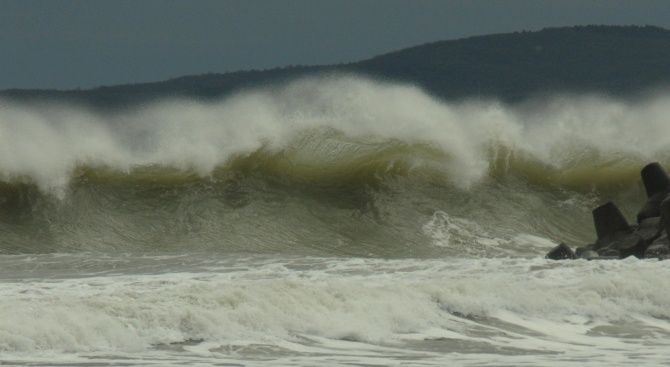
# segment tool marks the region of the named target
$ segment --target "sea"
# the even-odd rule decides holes
[[[607,261],[552,261],[544,255],[561,241],[573,248],[595,241],[592,209],[612,200],[631,223],[646,200],[639,169],[653,161],[670,167],[670,94],[659,91],[629,100],[595,94],[547,94],[511,104],[487,98],[445,101],[415,86],[348,75],[327,75],[246,90],[217,100],[170,98],[107,111],[57,101],[0,101],[0,365],[25,366],[670,366],[670,261],[631,258]]]

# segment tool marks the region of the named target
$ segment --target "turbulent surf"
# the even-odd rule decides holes
[[[123,110],[101,112],[70,104],[0,102],[0,310],[0,353],[16,364],[34,365],[54,358],[64,365],[119,362],[168,364],[229,362],[255,365],[344,363],[389,365],[412,359],[418,365],[440,365],[451,360],[478,364],[493,356],[514,365],[580,363],[645,359],[656,364],[670,341],[670,286],[660,280],[668,275],[666,263],[637,260],[593,264],[581,261],[561,265],[542,258],[558,241],[576,245],[593,241],[592,208],[611,200],[631,219],[646,197],[638,173],[651,160],[670,167],[670,98],[662,93],[631,102],[593,95],[562,95],[507,106],[493,100],[441,101],[410,85],[389,84],[350,76],[331,76],[249,91],[218,101],[168,100]]]

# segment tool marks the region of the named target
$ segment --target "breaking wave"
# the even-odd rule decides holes
[[[127,110],[103,113],[72,105],[0,102],[0,225],[10,234],[4,238],[4,252],[123,251],[161,249],[275,252],[364,256],[432,256],[444,249],[444,234],[457,243],[479,243],[485,256],[529,254],[518,239],[527,236],[582,241],[590,231],[590,210],[597,202],[617,197],[626,212],[628,202],[640,204],[639,169],[652,160],[670,165],[670,97],[661,94],[637,101],[625,101],[599,96],[557,96],[510,106],[489,99],[452,103],[438,100],[414,86],[385,83],[349,76],[301,79],[286,86],[249,91],[215,102],[170,99]],[[475,239],[467,241],[464,228],[473,228]]]

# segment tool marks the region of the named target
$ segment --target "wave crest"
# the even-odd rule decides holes
[[[6,182],[33,182],[43,191],[63,194],[73,177],[84,167],[121,173],[146,172],[146,167],[162,167],[206,177],[230,168],[252,170],[275,175],[288,175],[300,180],[387,174],[436,178],[461,188],[472,188],[488,178],[498,178],[515,173],[536,185],[564,187],[583,191],[594,188],[611,190],[633,184],[641,167],[652,160],[670,164],[669,97],[663,95],[636,102],[627,102],[595,96],[558,97],[514,106],[503,105],[495,101],[442,102],[413,86],[382,83],[350,76],[301,79],[279,88],[252,91],[212,103],[170,100],[129,111],[102,114],[71,106],[38,104],[20,105],[2,102],[0,107],[0,178]]]

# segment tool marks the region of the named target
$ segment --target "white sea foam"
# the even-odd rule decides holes
[[[193,169],[203,175],[237,155],[244,155],[263,147],[279,150],[287,147],[308,131],[319,129],[335,130],[357,139],[390,140],[432,145],[445,152],[444,168],[457,186],[468,187],[484,178],[491,166],[490,149],[506,148],[505,156],[527,155],[557,169],[569,165],[584,154],[596,154],[606,161],[613,157],[626,157],[640,162],[669,160],[670,136],[670,103],[666,94],[633,103],[593,96],[559,97],[518,106],[507,106],[494,101],[448,103],[433,98],[414,86],[381,83],[349,76],[301,79],[285,86],[247,92],[216,102],[169,100],[111,114],[96,113],[77,107],[39,104],[19,105],[8,102],[0,102],[0,173],[5,180],[27,176],[33,178],[45,191],[62,188],[67,182],[73,168],[79,165],[110,166],[125,170],[137,165],[154,164]]]
[[[178,365],[184,361],[246,363],[262,366],[271,361],[307,365],[324,362],[393,364],[410,357],[424,365],[439,365],[447,360],[479,364],[493,357],[504,364],[541,365],[563,365],[569,362],[628,364],[633,361],[650,364],[663,363],[670,340],[670,287],[666,281],[670,271],[664,262],[633,260],[610,262],[554,262],[541,259],[418,260],[310,259],[276,259],[262,258],[216,259],[162,258],[173,265],[157,272],[155,259],[97,258],[93,255],[57,255],[25,258],[4,257],[0,295],[0,351],[4,359],[29,364],[44,358],[67,361],[133,359]],[[70,256],[84,262],[96,260],[97,268],[61,270],[51,279],[32,278]],[[99,275],[114,268],[116,274]]]

